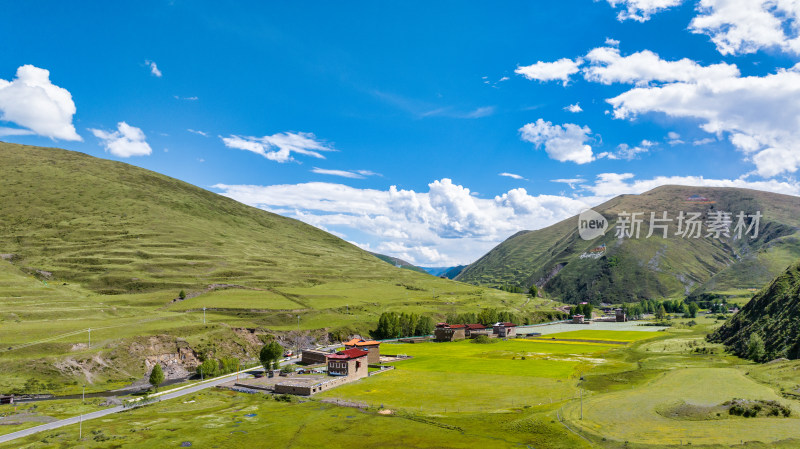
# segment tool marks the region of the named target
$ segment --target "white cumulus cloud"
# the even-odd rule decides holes
[[[722,63],[706,66],[702,66],[687,58],[675,61],[667,61],[662,59],[655,53],[645,50],[623,57],[620,53],[619,49],[611,47],[600,47],[592,50],[585,57],[590,65],[584,68],[583,73],[586,80],[603,84],[624,83],[646,84],[652,81],[665,82],[696,82],[700,80],[716,80],[739,76],[739,71],[736,65]]]
[[[674,83],[656,87],[635,88],[607,101],[614,107],[614,115],[618,118],[627,118],[650,112],[660,112],[672,117],[698,119],[702,129],[718,136],[727,135],[730,141],[754,163],[758,174],[764,177],[772,177],[779,174],[796,172],[800,165],[800,75],[797,70],[780,70],[776,73],[761,77],[742,77],[702,80],[695,83]]]
[[[517,174],[505,172],[501,173],[499,173],[499,176],[507,177],[519,180],[526,179],[522,176]]]
[[[10,81],[0,79],[0,120],[18,125],[23,129],[0,127],[0,135],[11,135],[34,134],[55,139],[78,141],[83,140],[77,133],[72,121],[77,109],[69,91],[52,83],[49,78],[50,74],[48,70],[29,65],[23,65],[17,69],[16,77]]]
[[[584,202],[571,198],[543,195],[531,196],[523,189],[515,189],[494,198],[481,198],[474,196],[470,189],[445,178],[429,183],[427,192],[400,189],[393,185],[388,190],[360,189],[333,183],[308,183],[292,185],[259,186],[245,185],[215,185],[223,194],[242,202],[296,218],[311,224],[346,236],[350,233],[369,236],[369,241],[356,242],[366,249],[390,254],[420,264],[458,264],[471,262],[510,235],[522,229],[534,229],[571,216],[587,206]]]
[[[524,125],[520,130],[522,139],[534,144],[538,149],[543,146],[549,157],[555,160],[563,162],[568,161],[583,164],[593,161],[594,157],[591,146],[586,143],[591,132],[590,128],[573,124],[554,125],[550,122],[539,119],[535,122]]]
[[[618,13],[618,20],[623,21],[628,19],[643,22],[649,20],[652,14],[674,7],[681,4],[683,0],[607,0],[612,7],[622,7],[624,9]]]
[[[97,129],[89,129],[101,142],[107,151],[116,156],[125,158],[133,156],[144,156],[152,154],[152,149],[146,141],[146,137],[140,128],[128,125],[126,122],[119,122],[117,131],[105,131]]]
[[[564,110],[574,113],[579,113],[583,111],[584,110],[580,107],[579,103],[574,103],[576,104],[571,104],[565,107]]]
[[[320,152],[336,151],[333,147],[317,139],[313,133],[303,133],[285,132],[262,137],[249,137],[237,136],[221,137],[225,145],[230,148],[246,150],[259,154],[270,160],[282,163],[294,160],[292,153],[310,156],[321,159],[326,159]]]
[[[690,28],[693,32],[708,35],[721,54],[740,54],[753,53],[761,49],[775,48],[782,51],[796,54],[800,53],[800,3],[796,0],[700,0],[698,7],[699,13],[691,22]]]
[[[549,81],[560,80],[566,86],[569,82],[571,75],[579,72],[580,62],[566,58],[562,58],[554,62],[544,62],[540,61],[534,64],[527,66],[520,66],[516,68],[515,73],[523,76],[529,80]]]

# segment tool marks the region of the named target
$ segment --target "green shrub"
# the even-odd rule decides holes
[[[488,344],[497,342],[497,340],[493,339],[486,335],[481,334],[475,337],[471,340],[472,343],[481,344]]]

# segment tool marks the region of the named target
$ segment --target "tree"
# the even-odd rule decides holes
[[[665,308],[663,304],[661,304],[657,309],[655,312],[655,318],[659,320],[663,320],[666,316],[666,312]]]
[[[271,367],[273,368],[277,368],[277,361],[283,356],[283,348],[277,341],[273,340],[263,346],[259,355],[259,360],[264,367],[265,371],[269,371]]]
[[[529,292],[530,296],[535,297],[539,296],[538,295],[538,289],[536,285],[535,284],[530,287]]]
[[[754,361],[759,362],[763,360],[765,355],[765,347],[763,339],[755,332],[750,335],[748,343],[747,352],[747,358]]]
[[[186,298],[186,294],[184,290],[182,288],[179,293],[179,297],[182,301],[183,300]]]
[[[231,373],[238,371],[240,366],[240,362],[238,358],[230,357],[225,357],[220,359],[221,370],[223,374]]]
[[[149,382],[154,388],[157,393],[159,384],[164,383],[165,377],[161,365],[157,363],[151,371],[149,378]]]
[[[434,330],[435,326],[433,319],[429,316],[422,316],[417,323],[414,334],[417,336],[426,335],[432,334]]]
[[[206,378],[215,377],[218,373],[219,369],[219,365],[217,361],[213,359],[205,359],[197,368],[197,372],[202,378]]]
[[[416,325],[419,320],[419,315],[412,313],[406,313],[404,312],[400,314],[398,321],[398,330],[399,328],[398,337],[408,337],[413,336],[416,328]]]
[[[689,318],[696,318],[697,313],[699,309],[699,306],[695,303],[693,302],[689,304],[688,308],[688,312]]]
[[[477,317],[477,321],[481,324],[488,326],[498,322],[499,320],[498,313],[496,309],[485,308],[481,310]]]

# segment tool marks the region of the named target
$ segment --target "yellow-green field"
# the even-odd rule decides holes
[[[584,340],[599,341],[632,342],[655,338],[660,334],[644,331],[623,331],[593,330],[589,329],[587,330],[580,330],[569,332],[564,332],[551,334],[547,334],[545,338]]]

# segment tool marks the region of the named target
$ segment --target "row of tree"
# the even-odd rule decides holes
[[[204,378],[214,377],[238,371],[240,367],[240,361],[238,358],[230,357],[224,357],[219,359],[207,358],[197,367],[197,374]]]
[[[383,312],[380,316],[375,330],[371,334],[378,339],[385,339],[409,337],[423,335],[428,335],[433,332],[435,325],[434,320],[429,316],[421,316],[415,313],[409,313]]]
[[[479,312],[451,313],[445,316],[445,320],[447,323],[456,324],[466,324],[479,323],[487,326],[492,325],[498,322],[507,322],[520,323],[519,316],[509,311],[502,311],[491,308],[484,308]]]
[[[499,287],[500,290],[506,291],[512,293],[526,293],[531,296],[538,296],[538,289],[536,285],[533,285],[527,289],[524,288],[517,285],[504,285]]]
[[[569,314],[571,316],[578,315],[582,315],[590,319],[593,311],[593,305],[588,303],[584,304],[580,304],[572,307],[571,306]]]
[[[633,319],[640,319],[646,314],[653,314],[655,318],[661,320],[666,318],[668,314],[679,314],[686,318],[695,318],[700,308],[696,302],[685,302],[681,300],[667,300],[663,301],[651,300],[643,300],[638,303],[631,304],[627,303],[622,305],[622,309],[626,312],[627,316]]]

